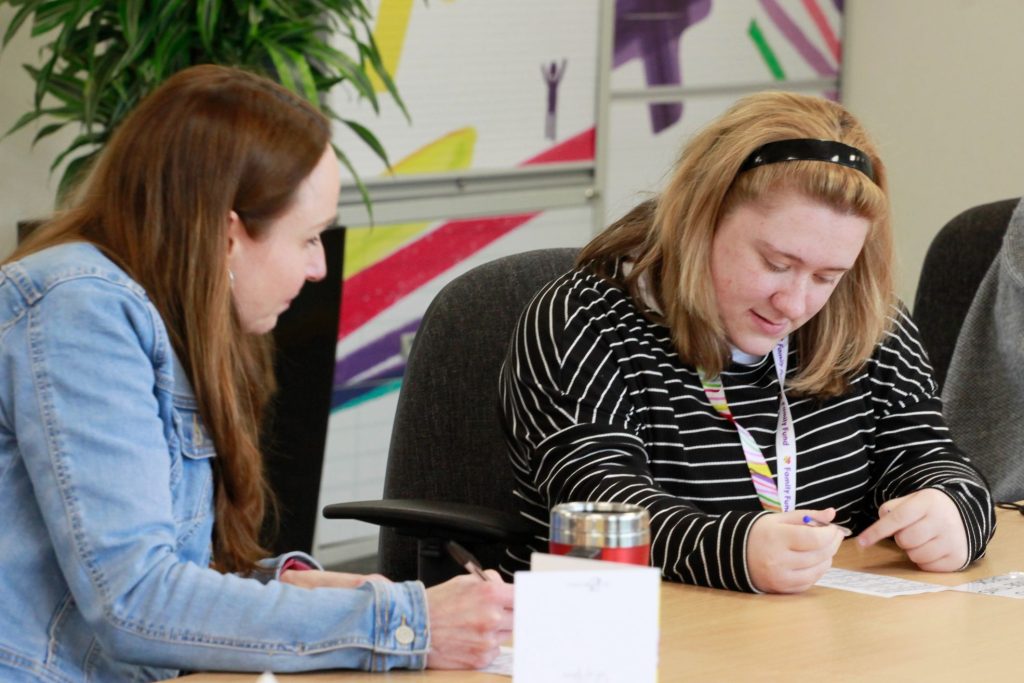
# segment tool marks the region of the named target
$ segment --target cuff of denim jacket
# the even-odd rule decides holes
[[[277,556],[260,560],[257,564],[257,568],[249,576],[258,580],[262,583],[267,583],[273,580],[279,580],[282,572],[289,568],[288,564],[303,564],[312,569],[323,570],[323,566],[315,559],[307,553],[299,551],[293,551]]]
[[[424,669],[430,646],[430,635],[427,603],[424,585],[418,581],[392,583],[369,581],[375,593],[376,613],[374,636],[374,654],[371,671],[384,671],[396,668],[415,669]]]

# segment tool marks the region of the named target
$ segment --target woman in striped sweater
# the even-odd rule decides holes
[[[501,376],[501,406],[522,515],[537,527],[533,543],[509,549],[505,573],[525,567],[531,550],[545,550],[549,508],[565,501],[617,501],[642,505],[651,513],[651,560],[669,580],[744,591],[798,592],[809,588],[828,568],[848,528],[864,547],[891,536],[921,570],[957,571],[982,555],[995,527],[992,502],[985,482],[948,437],[927,359],[913,323],[893,295],[891,226],[884,165],[860,124],[836,102],[788,93],[761,93],[743,99],[692,139],[683,151],[665,190],[612,225],[582,250],[576,268],[539,291],[520,319]]]

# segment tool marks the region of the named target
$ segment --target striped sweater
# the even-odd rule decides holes
[[[651,560],[668,580],[743,591],[755,591],[746,566],[747,536],[754,521],[764,512],[755,495],[736,429],[710,406],[694,367],[681,361],[665,328],[646,319],[625,291],[585,270],[576,270],[548,284],[528,305],[517,325],[500,377],[500,405],[521,514],[536,527],[530,546],[510,547],[500,569],[507,575],[528,565],[530,550],[546,551],[549,508],[565,501],[616,501],[643,505],[651,515]],[[860,531],[876,519],[882,502],[927,487],[941,489],[955,501],[967,531],[970,561],[981,556],[994,530],[994,510],[985,482],[949,439],[928,363],[913,323],[902,311],[893,311],[892,327],[843,396],[823,400],[789,397],[797,441],[797,508],[837,508],[836,522]],[[770,354],[748,366],[734,362],[721,374],[728,402],[735,417],[756,439],[773,473],[777,473],[774,442],[780,395],[780,384]],[[796,349],[790,349],[789,376],[800,366]]]

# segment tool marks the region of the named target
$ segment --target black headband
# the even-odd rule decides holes
[[[807,160],[831,162],[858,170],[874,182],[875,179],[871,162],[867,155],[854,147],[835,141],[808,139],[788,139],[768,143],[758,148],[748,156],[739,169],[738,174],[762,165],[786,161]]]

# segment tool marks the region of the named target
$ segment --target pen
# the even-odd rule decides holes
[[[484,581],[488,581],[487,577],[484,573],[477,559],[466,549],[455,541],[448,541],[445,545],[446,550],[455,562],[466,569],[466,571],[474,574]]]
[[[829,524],[818,521],[806,514],[803,518],[804,524],[817,527],[834,526],[840,530],[845,538],[852,535],[852,531],[848,528],[844,526],[836,524]]]

